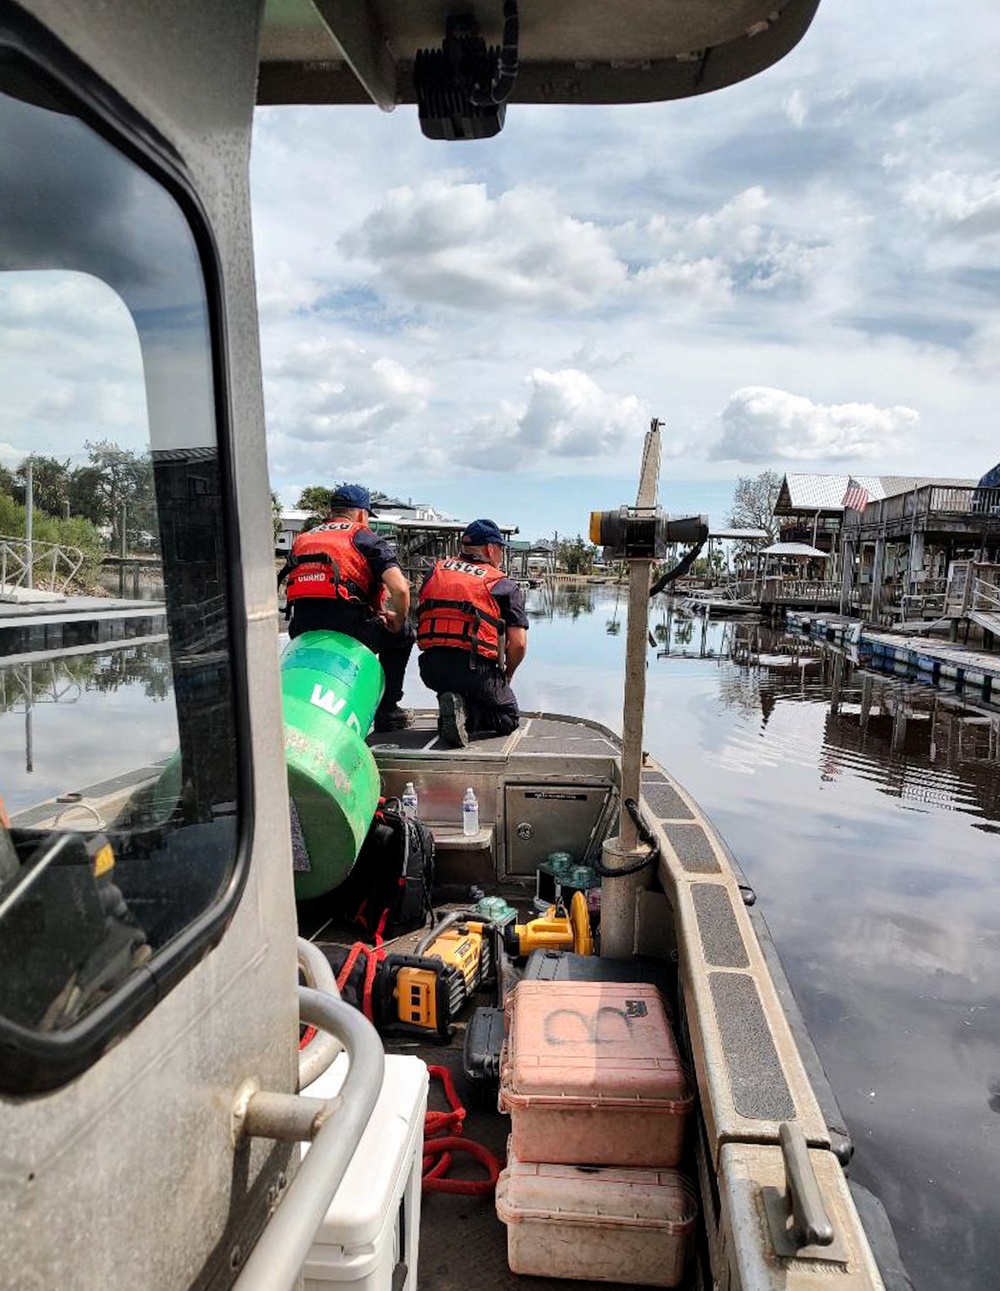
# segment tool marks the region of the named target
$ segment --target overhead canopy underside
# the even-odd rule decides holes
[[[759,73],[780,59],[803,37],[820,0],[520,0],[519,71],[510,102],[615,104],[681,98],[720,88]],[[412,68],[417,50],[441,46],[449,14],[472,15],[487,43],[499,45],[503,28],[502,0],[266,0],[258,97],[260,104],[303,103],[376,103],[384,109],[416,101]]]

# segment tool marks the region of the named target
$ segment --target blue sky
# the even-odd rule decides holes
[[[715,94],[681,102],[610,108],[509,107],[504,132],[496,140],[449,146],[421,138],[413,110],[271,108],[259,112],[252,170],[272,476],[289,503],[302,484],[347,476],[436,504],[464,517],[490,513],[529,532],[585,532],[589,510],[633,500],[642,437],[653,415],[665,421],[661,503],[671,511],[699,510],[723,521],[737,476],[762,470],[979,475],[1000,457],[995,412],[1000,338],[994,301],[1000,282],[1000,159],[995,141],[1000,95],[994,56],[1000,45],[1000,10],[983,0],[964,7],[961,20],[927,0],[880,8],[877,24],[863,0],[826,0],[798,49],[767,74]]]
[[[632,500],[643,436],[653,415],[665,422],[661,501],[672,512],[699,511],[723,521],[735,478],[762,470],[978,476],[1000,458],[996,419],[1000,337],[996,300],[1000,285],[999,10],[993,0],[967,0],[958,19],[946,6],[921,0],[872,9],[870,0],[825,0],[800,45],[775,68],[740,85],[692,100],[615,108],[509,106],[505,130],[494,140],[450,145],[421,137],[414,108],[267,108],[257,115],[251,170],[269,460],[273,485],[290,505],[304,486],[347,478],[435,504],[464,518],[491,514],[531,535],[585,532],[589,511]],[[141,363],[128,315],[83,283],[12,280],[0,298],[7,342],[0,356],[0,463],[17,464],[29,447],[66,456],[66,440],[143,437]],[[91,379],[89,405],[73,394],[81,370]]]

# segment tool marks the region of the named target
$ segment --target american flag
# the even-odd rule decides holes
[[[869,497],[867,490],[853,477],[849,477],[848,483],[842,499],[842,505],[845,509],[863,512],[868,503]]]

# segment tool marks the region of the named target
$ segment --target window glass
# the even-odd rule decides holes
[[[236,766],[224,532],[207,294],[198,249],[183,210],[167,189],[17,64],[0,55],[0,685],[0,1032],[54,1038],[78,1033],[99,1006],[103,1026],[116,993],[148,977],[226,890],[233,873],[237,818]]]

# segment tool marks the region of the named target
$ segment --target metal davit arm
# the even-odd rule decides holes
[[[329,1115],[322,1119],[311,1145],[284,1198],[266,1226],[235,1285],[236,1291],[292,1291],[317,1231],[353,1157],[379,1096],[384,1074],[384,1055],[379,1035],[359,1011],[321,992],[299,987],[300,1019],[334,1035],[347,1052],[350,1066],[339,1097],[331,1101]]]

